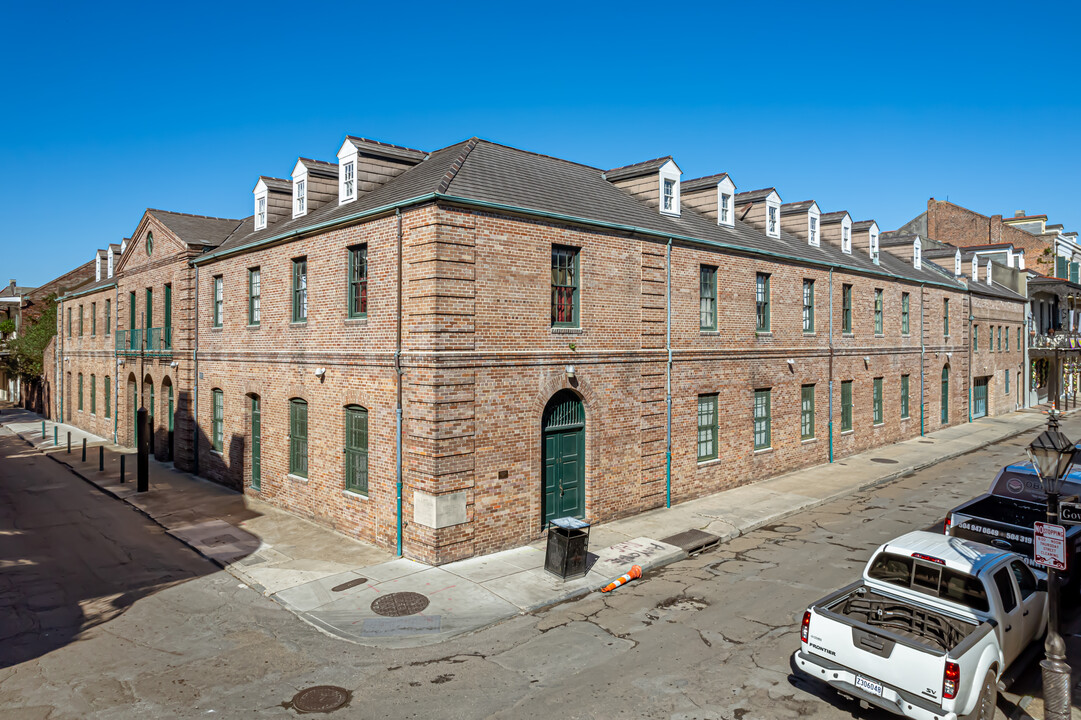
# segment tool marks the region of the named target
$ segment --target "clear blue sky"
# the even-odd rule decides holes
[[[605,168],[672,154],[688,178],[728,170],[741,190],[775,185],[785,201],[815,198],[824,211],[845,209],[891,230],[924,210],[928,197],[945,198],[984,213],[1041,212],[1070,229],[1081,230],[1081,86],[1078,49],[1079,11],[1075,3],[709,3],[697,10],[680,3],[497,3],[482,5],[390,3],[264,2],[247,6],[219,3],[19,3],[7,6],[0,34],[3,110],[0,114],[0,279],[36,286],[89,259],[94,251],[131,233],[146,206],[229,218],[248,216],[257,175],[287,176],[299,154],[332,161],[345,133],[431,150],[474,136]]]

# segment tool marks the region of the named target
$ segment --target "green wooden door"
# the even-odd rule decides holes
[[[253,396],[251,399],[251,426],[252,430],[251,445],[251,487],[256,490],[260,490],[261,474],[261,420],[260,401],[258,397]]]
[[[132,435],[132,446],[138,448],[138,427],[137,423],[138,417],[137,413],[139,408],[139,400],[138,396],[137,385],[135,381],[129,381],[129,388],[130,400],[132,411],[131,419]]]
[[[580,399],[568,390],[555,395],[546,408],[544,419],[544,453],[543,518],[545,524],[556,518],[569,516],[584,517],[584,484],[585,457],[584,410]]]
[[[949,366],[943,368],[941,379],[941,415],[940,420],[943,425],[948,424],[949,420]]]
[[[972,412],[973,418],[980,418],[987,415],[987,398],[988,378],[974,378],[973,389],[973,403]]]
[[[154,444],[154,419],[155,391],[152,381],[148,386],[148,390],[149,400],[147,408],[148,412],[148,425],[150,446],[149,447],[149,453],[155,456]]]

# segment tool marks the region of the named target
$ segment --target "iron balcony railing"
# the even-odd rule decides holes
[[[1065,331],[1054,331],[1043,334],[1035,334],[1029,336],[1029,349],[1062,350],[1081,350],[1081,333]]]
[[[119,356],[171,356],[172,352],[171,339],[171,326],[162,328],[153,328],[122,330],[116,331],[116,351]]]

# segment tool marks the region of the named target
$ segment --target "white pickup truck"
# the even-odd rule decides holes
[[[1016,553],[962,539],[922,531],[909,533],[881,546],[871,558],[860,580],[814,603],[803,615],[800,648],[793,657],[796,667],[810,677],[825,681],[843,694],[903,716],[930,720],[993,719],[1000,676],[1031,642],[1043,635],[1046,625],[1046,587]]]

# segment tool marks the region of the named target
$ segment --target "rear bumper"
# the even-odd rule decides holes
[[[817,656],[811,655],[799,650],[794,654],[793,659],[798,669],[809,677],[825,682],[844,694],[850,696],[898,715],[919,720],[957,720],[956,713],[943,711],[941,707],[927,700],[884,684],[882,697],[875,696],[855,686],[855,672],[841,665]]]

